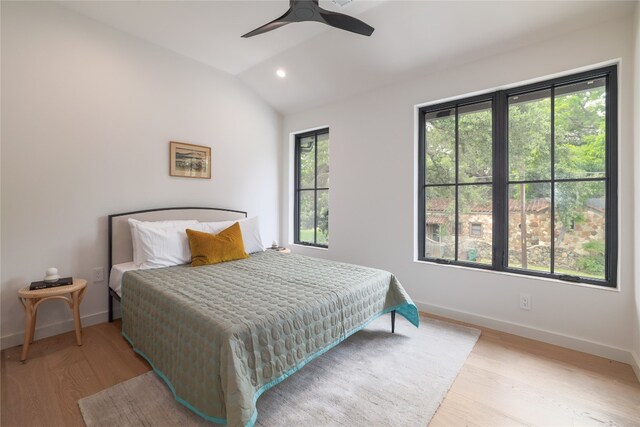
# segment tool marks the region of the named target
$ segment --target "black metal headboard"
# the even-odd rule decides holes
[[[112,265],[133,260],[133,256],[130,229],[127,219],[132,218],[144,221],[151,221],[193,219],[201,221],[216,221],[235,220],[247,217],[247,212],[229,209],[208,207],[171,207],[167,208],[150,209],[113,214],[108,216],[108,231],[109,269],[108,278],[110,276]],[[113,321],[113,298],[120,299],[116,292],[109,288],[109,321]]]

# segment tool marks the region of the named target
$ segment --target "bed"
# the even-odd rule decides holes
[[[184,265],[145,270],[122,271],[121,290],[109,289],[110,319],[112,319],[113,298],[122,302],[122,333],[136,351],[150,363],[154,370],[167,384],[178,401],[207,420],[232,426],[252,426],[257,418],[256,401],[260,395],[385,313],[392,313],[392,330],[396,312],[418,327],[419,318],[417,309],[396,278],[390,272],[343,263],[268,250],[252,254],[246,259],[199,267]],[[131,237],[128,227],[124,226],[129,218],[151,221],[171,219],[197,219],[201,221],[237,220],[246,217],[246,212],[206,208],[181,208],[109,215],[110,265],[120,265],[132,261]]]

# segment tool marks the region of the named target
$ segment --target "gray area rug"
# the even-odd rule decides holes
[[[303,369],[263,394],[257,401],[258,415],[256,426],[387,426],[391,425],[414,426],[426,426],[432,418],[481,334],[479,330],[421,317],[421,324],[418,330],[399,315],[396,320],[396,333],[391,335],[389,315],[385,315],[328,352],[306,365]],[[167,386],[152,371],[82,399],[78,403],[87,427],[108,426],[120,426],[217,425],[205,421],[175,401]]]

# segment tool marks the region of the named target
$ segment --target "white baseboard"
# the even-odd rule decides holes
[[[640,381],[640,356],[634,351],[631,352],[632,359],[632,363],[630,363],[639,381]]]
[[[508,333],[544,342],[614,360],[631,365],[640,381],[640,358],[632,351],[566,335],[556,332],[540,329],[525,325],[480,315],[440,306],[415,302],[420,311],[489,328]]]
[[[69,319],[69,320],[40,327],[36,325],[35,338],[39,339],[48,337],[75,330],[75,327],[73,319]],[[5,349],[23,344],[24,336],[24,331],[12,334],[1,337],[0,342],[0,348]],[[92,314],[81,317],[82,325],[84,327],[106,322],[108,321],[108,311]]]

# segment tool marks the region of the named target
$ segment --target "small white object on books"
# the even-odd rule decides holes
[[[51,267],[46,270],[46,275],[44,279],[45,282],[56,282],[60,277],[57,268]]]
[[[278,243],[275,239],[272,243],[272,244],[271,248],[273,249],[277,249],[278,247]]]

